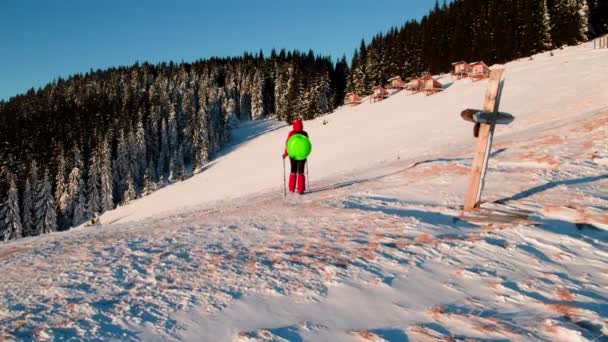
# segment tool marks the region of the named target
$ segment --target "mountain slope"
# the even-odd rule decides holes
[[[309,163],[312,185],[317,180],[377,166],[382,161],[419,158],[425,155],[433,155],[448,148],[461,148],[470,146],[471,126],[460,119],[459,111],[466,108],[481,108],[486,82],[470,83],[469,79],[452,83],[450,76],[443,76],[438,79],[449,86],[443,93],[427,97],[420,94],[409,96],[401,92],[382,102],[372,104],[368,102],[354,108],[344,107],[329,115],[305,122],[305,128],[311,135],[313,150]],[[555,51],[552,57],[550,52],[535,56],[533,61],[525,60],[512,62],[506,65],[506,84],[500,110],[515,114],[516,119],[513,125],[497,129],[497,137],[532,129],[536,125],[606,108],[608,83],[602,71],[608,68],[605,50],[590,50],[588,44]],[[188,180],[165,188],[147,197],[103,215],[102,222],[127,222],[164,214],[188,206],[195,206],[219,200],[234,198],[277,189],[282,186],[282,168],[280,156],[289,127],[280,128],[269,123],[261,123],[255,130],[244,128],[245,135],[258,131],[269,132],[247,142],[212,163],[206,171]]]
[[[399,93],[384,102],[345,109],[306,124],[315,145],[311,162],[311,192],[305,196],[282,197],[280,154],[286,129],[269,122],[254,123],[238,132],[244,140],[197,177],[171,186],[101,218],[105,225],[10,242],[0,246],[0,339],[79,339],[233,341],[337,341],[500,340],[603,341],[608,333],[608,194],[608,109],[601,110],[608,99],[606,84],[597,68],[606,69],[606,55],[580,46],[508,65],[503,109],[517,116],[512,127],[499,127],[487,181],[483,209],[473,214],[460,211],[472,155],[471,126],[458,117],[459,109],[479,106],[486,85],[458,82],[444,93],[430,97]],[[565,87],[575,73],[581,77],[573,86]],[[225,196],[239,198],[215,204]],[[246,134],[267,133],[246,140]],[[539,70],[546,82],[529,70]]]

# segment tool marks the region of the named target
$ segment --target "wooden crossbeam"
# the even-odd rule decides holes
[[[492,143],[495,123],[481,123],[475,149],[472,167],[470,172],[468,188],[465,199],[464,210],[472,210],[480,207],[481,199],[481,195],[483,188],[485,175]],[[498,113],[499,105],[503,84],[501,81],[504,69],[491,70],[483,107],[483,112],[493,112],[496,116]]]

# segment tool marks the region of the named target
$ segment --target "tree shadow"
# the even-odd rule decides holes
[[[310,194],[327,191],[334,190],[368,182],[376,181],[384,178],[392,176],[424,164],[434,163],[439,162],[462,162],[471,161],[473,158],[442,158],[430,159],[414,163],[403,169],[397,171],[374,177],[367,178],[342,182],[313,189],[306,192]],[[506,151],[506,148],[503,148],[496,151],[492,152],[491,157],[494,157]]]
[[[534,220],[540,222],[534,226],[556,234],[566,235],[583,241],[598,249],[605,248],[597,242],[608,243],[608,233],[604,230],[588,224],[581,225],[576,223],[555,219],[549,219],[541,217],[530,217]]]
[[[244,122],[230,132],[231,138],[228,144],[218,152],[213,155],[214,159],[224,156],[234,151],[248,142],[265,134],[284,128],[287,125],[276,125],[276,121],[268,119],[266,120],[252,120]]]
[[[386,207],[388,206],[375,205],[363,203],[363,201],[371,198],[356,198],[352,197],[341,202],[341,206],[347,209],[353,209],[365,211],[378,212],[388,215],[396,216],[406,218],[412,217],[421,222],[433,225],[440,225],[461,228],[475,228],[477,225],[472,224],[457,217],[436,212],[430,211],[425,211],[413,209],[405,209]]]
[[[430,159],[414,163],[414,164],[407,168],[408,169],[416,167],[422,165],[431,163],[442,162],[468,162],[472,161],[473,157],[462,157],[458,158],[442,158]],[[507,148],[502,148],[500,149],[495,151],[490,154],[490,158],[496,157],[497,156],[507,151]]]
[[[512,201],[523,199],[533,195],[539,193],[543,192],[561,185],[575,185],[594,182],[603,179],[608,179],[608,174],[601,175],[592,177],[585,177],[573,179],[557,181],[549,182],[545,184],[531,188],[527,190],[521,192],[510,197],[504,198],[494,201],[494,203],[503,204]]]
[[[370,331],[385,340],[389,342],[409,342],[409,338],[408,337],[403,330],[399,329],[394,329],[389,328],[385,329],[374,329]]]
[[[368,177],[370,178],[352,180],[329,185],[309,190],[307,193],[310,194],[327,191],[334,190],[347,187],[354,185],[375,181],[388,177],[401,173],[401,172],[405,170],[400,170],[393,172],[373,177]]]

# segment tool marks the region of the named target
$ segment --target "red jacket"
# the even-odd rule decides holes
[[[290,138],[295,134],[301,134],[307,137],[308,137],[308,133],[307,132],[303,130],[303,124],[302,120],[298,119],[293,121],[293,129],[289,133],[285,144],[286,145]],[[288,154],[287,150],[285,145],[285,147],[283,157],[286,157]]]

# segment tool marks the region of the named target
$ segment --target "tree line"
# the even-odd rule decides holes
[[[500,63],[576,43],[608,32],[608,3],[601,0],[456,0],[436,6],[419,21],[413,20],[375,36],[368,45],[363,40],[348,64],[345,56],[335,62],[329,57],[295,51],[273,51],[266,57],[262,52],[231,58],[214,58],[188,63],[146,63],[89,72],[54,81],[42,88],[0,102],[0,240],[6,240],[63,230],[82,223],[102,213],[204,170],[205,166],[230,138],[230,130],[238,121],[269,118],[290,122],[296,117],[310,119],[331,111],[342,104],[346,90],[367,95],[373,86],[383,84],[392,76],[448,72],[452,61],[461,60],[484,60],[487,64]]]
[[[441,6],[437,0],[433,9],[420,20],[411,20],[398,27],[391,28],[388,32],[377,34],[368,45],[363,40],[354,53],[348,80],[348,91],[360,94],[369,94],[373,86],[382,85],[393,76],[419,76],[425,73],[436,74],[450,71],[452,61],[483,61],[487,64],[503,63],[566,45],[572,45],[606,33],[608,29],[608,1],[602,0],[456,0],[448,3],[444,0]]]
[[[237,122],[271,116],[287,121],[300,117],[308,119],[333,110],[344,96],[347,62],[334,64],[329,57],[317,56],[311,51],[307,53],[284,50],[266,57],[262,53],[235,58],[214,58],[193,63],[148,64],[94,71],[53,82],[42,89],[33,90],[0,104],[0,135],[2,142],[0,153],[1,235],[4,240],[42,234],[75,226],[119,205],[124,205],[165,185],[183,179],[201,171],[229,138],[231,129]]]

